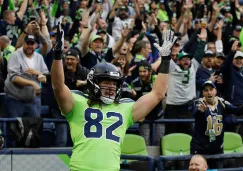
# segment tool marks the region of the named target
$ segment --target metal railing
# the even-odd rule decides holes
[[[22,148],[18,149],[4,149],[0,150],[0,155],[40,155],[61,154],[65,154],[69,156],[70,157],[72,153],[72,149],[70,148],[59,148],[53,149],[49,148],[27,149]],[[121,159],[129,160],[146,161],[148,165],[148,171],[154,171],[155,167],[155,161],[154,157],[150,156],[129,155],[121,155]],[[35,168],[31,168],[34,170],[35,170]],[[122,171],[125,171],[123,168]],[[11,161],[10,161],[11,163],[13,162]],[[49,169],[52,170],[52,168]],[[11,159],[12,161],[12,156]]]
[[[151,145],[154,145],[155,143],[155,124],[162,123],[194,123],[195,120],[193,119],[162,119],[154,121],[149,121],[145,120],[144,122],[146,123],[150,123],[152,128],[151,137],[152,140]],[[0,123],[3,123],[3,135],[5,136],[5,140],[4,144],[6,148],[7,146],[7,128],[7,123],[10,122],[15,122],[18,120],[15,118],[0,118]],[[44,122],[65,123],[67,123],[68,124],[66,119],[54,119],[44,118],[43,121]],[[239,123],[243,123],[243,119],[237,119],[238,124]]]

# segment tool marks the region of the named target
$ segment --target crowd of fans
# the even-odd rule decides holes
[[[188,119],[193,118],[194,100],[202,96],[202,84],[209,79],[216,85],[218,95],[236,106],[241,106],[243,102],[243,74],[242,70],[243,62],[242,44],[243,36],[242,30],[243,20],[243,8],[238,0],[154,0],[69,0],[0,0],[0,87],[0,91],[6,93],[6,105],[7,117],[41,116],[41,106],[48,104],[52,118],[63,118],[55,100],[51,84],[50,74],[56,40],[57,24],[61,23],[65,35],[64,54],[63,58],[64,66],[65,84],[72,90],[78,90],[86,93],[86,80],[89,70],[98,63],[106,61],[112,63],[121,71],[125,81],[123,85],[122,98],[130,98],[134,100],[151,91],[160,62],[159,55],[154,43],[163,44],[163,33],[167,30],[173,30],[178,38],[172,48],[167,96],[145,119],[152,121],[162,118],[177,119]],[[156,124],[156,145],[160,144],[160,138],[165,134],[177,132],[192,134],[192,126],[188,124],[167,124],[164,129],[163,124]],[[66,124],[57,124],[56,129],[57,140],[55,146],[66,146],[67,142],[68,129]],[[144,137],[147,145],[150,145],[150,124],[141,121],[140,132]],[[234,116],[230,115],[224,119],[230,125],[226,129],[241,132],[240,125],[233,127]],[[232,46],[237,43],[237,47],[232,52]]]

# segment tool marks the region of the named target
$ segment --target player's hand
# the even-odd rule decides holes
[[[171,53],[171,49],[174,43],[177,39],[177,38],[178,37],[174,36],[174,32],[170,30],[166,30],[168,31],[165,31],[163,37],[164,35],[164,41],[162,46],[161,47],[156,43],[154,43],[154,46],[158,49],[160,57],[169,56]]]
[[[202,112],[203,112],[208,108],[204,105],[206,104],[199,104],[199,105],[198,109]]]
[[[60,60],[61,58],[61,54],[63,53],[64,47],[64,31],[62,30],[60,22],[58,23],[57,32],[56,40],[55,53],[55,58],[56,60]]]

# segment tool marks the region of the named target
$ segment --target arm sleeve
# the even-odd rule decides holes
[[[216,51],[219,52],[223,52],[223,45],[222,40],[217,40],[215,43],[216,47]]]
[[[9,10],[15,10],[15,8],[14,1],[12,0],[8,0],[9,6]]]
[[[172,16],[173,16],[173,12],[170,8],[168,2],[170,0],[165,0],[164,3],[165,9],[167,13],[170,20],[171,20]]]
[[[76,14],[77,7],[76,9],[77,5],[78,7],[77,1],[73,1],[71,2],[70,11],[70,16],[74,21]]]
[[[204,51],[206,43],[205,41],[199,41],[197,45],[197,47],[195,52],[194,57],[198,62],[199,63],[201,63],[202,57],[203,59]]]
[[[222,72],[224,79],[224,80],[228,80],[230,78],[231,74],[232,63],[234,56],[235,52],[233,52],[231,51],[228,56],[223,63],[221,67],[220,72]]]
[[[199,89],[201,89],[202,84],[206,81],[206,79],[202,79],[202,77],[200,75],[200,69],[198,69],[196,75],[196,87]]]
[[[12,81],[13,80],[15,76],[19,76],[23,73],[21,73],[21,69],[19,68],[21,68],[18,58],[19,57],[15,54],[17,53],[12,53],[8,62],[8,73],[10,77],[10,81]]]
[[[49,72],[49,71],[46,65],[42,56],[41,57],[41,72],[44,74],[48,74]]]
[[[228,114],[233,114],[239,116],[243,115],[243,106],[238,107],[234,106],[227,101],[223,101],[223,102],[225,105],[225,112]]]

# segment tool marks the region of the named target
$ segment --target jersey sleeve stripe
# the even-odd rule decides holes
[[[76,94],[88,99],[88,95],[84,94],[82,91],[76,90],[72,90],[70,91],[74,94]]]

